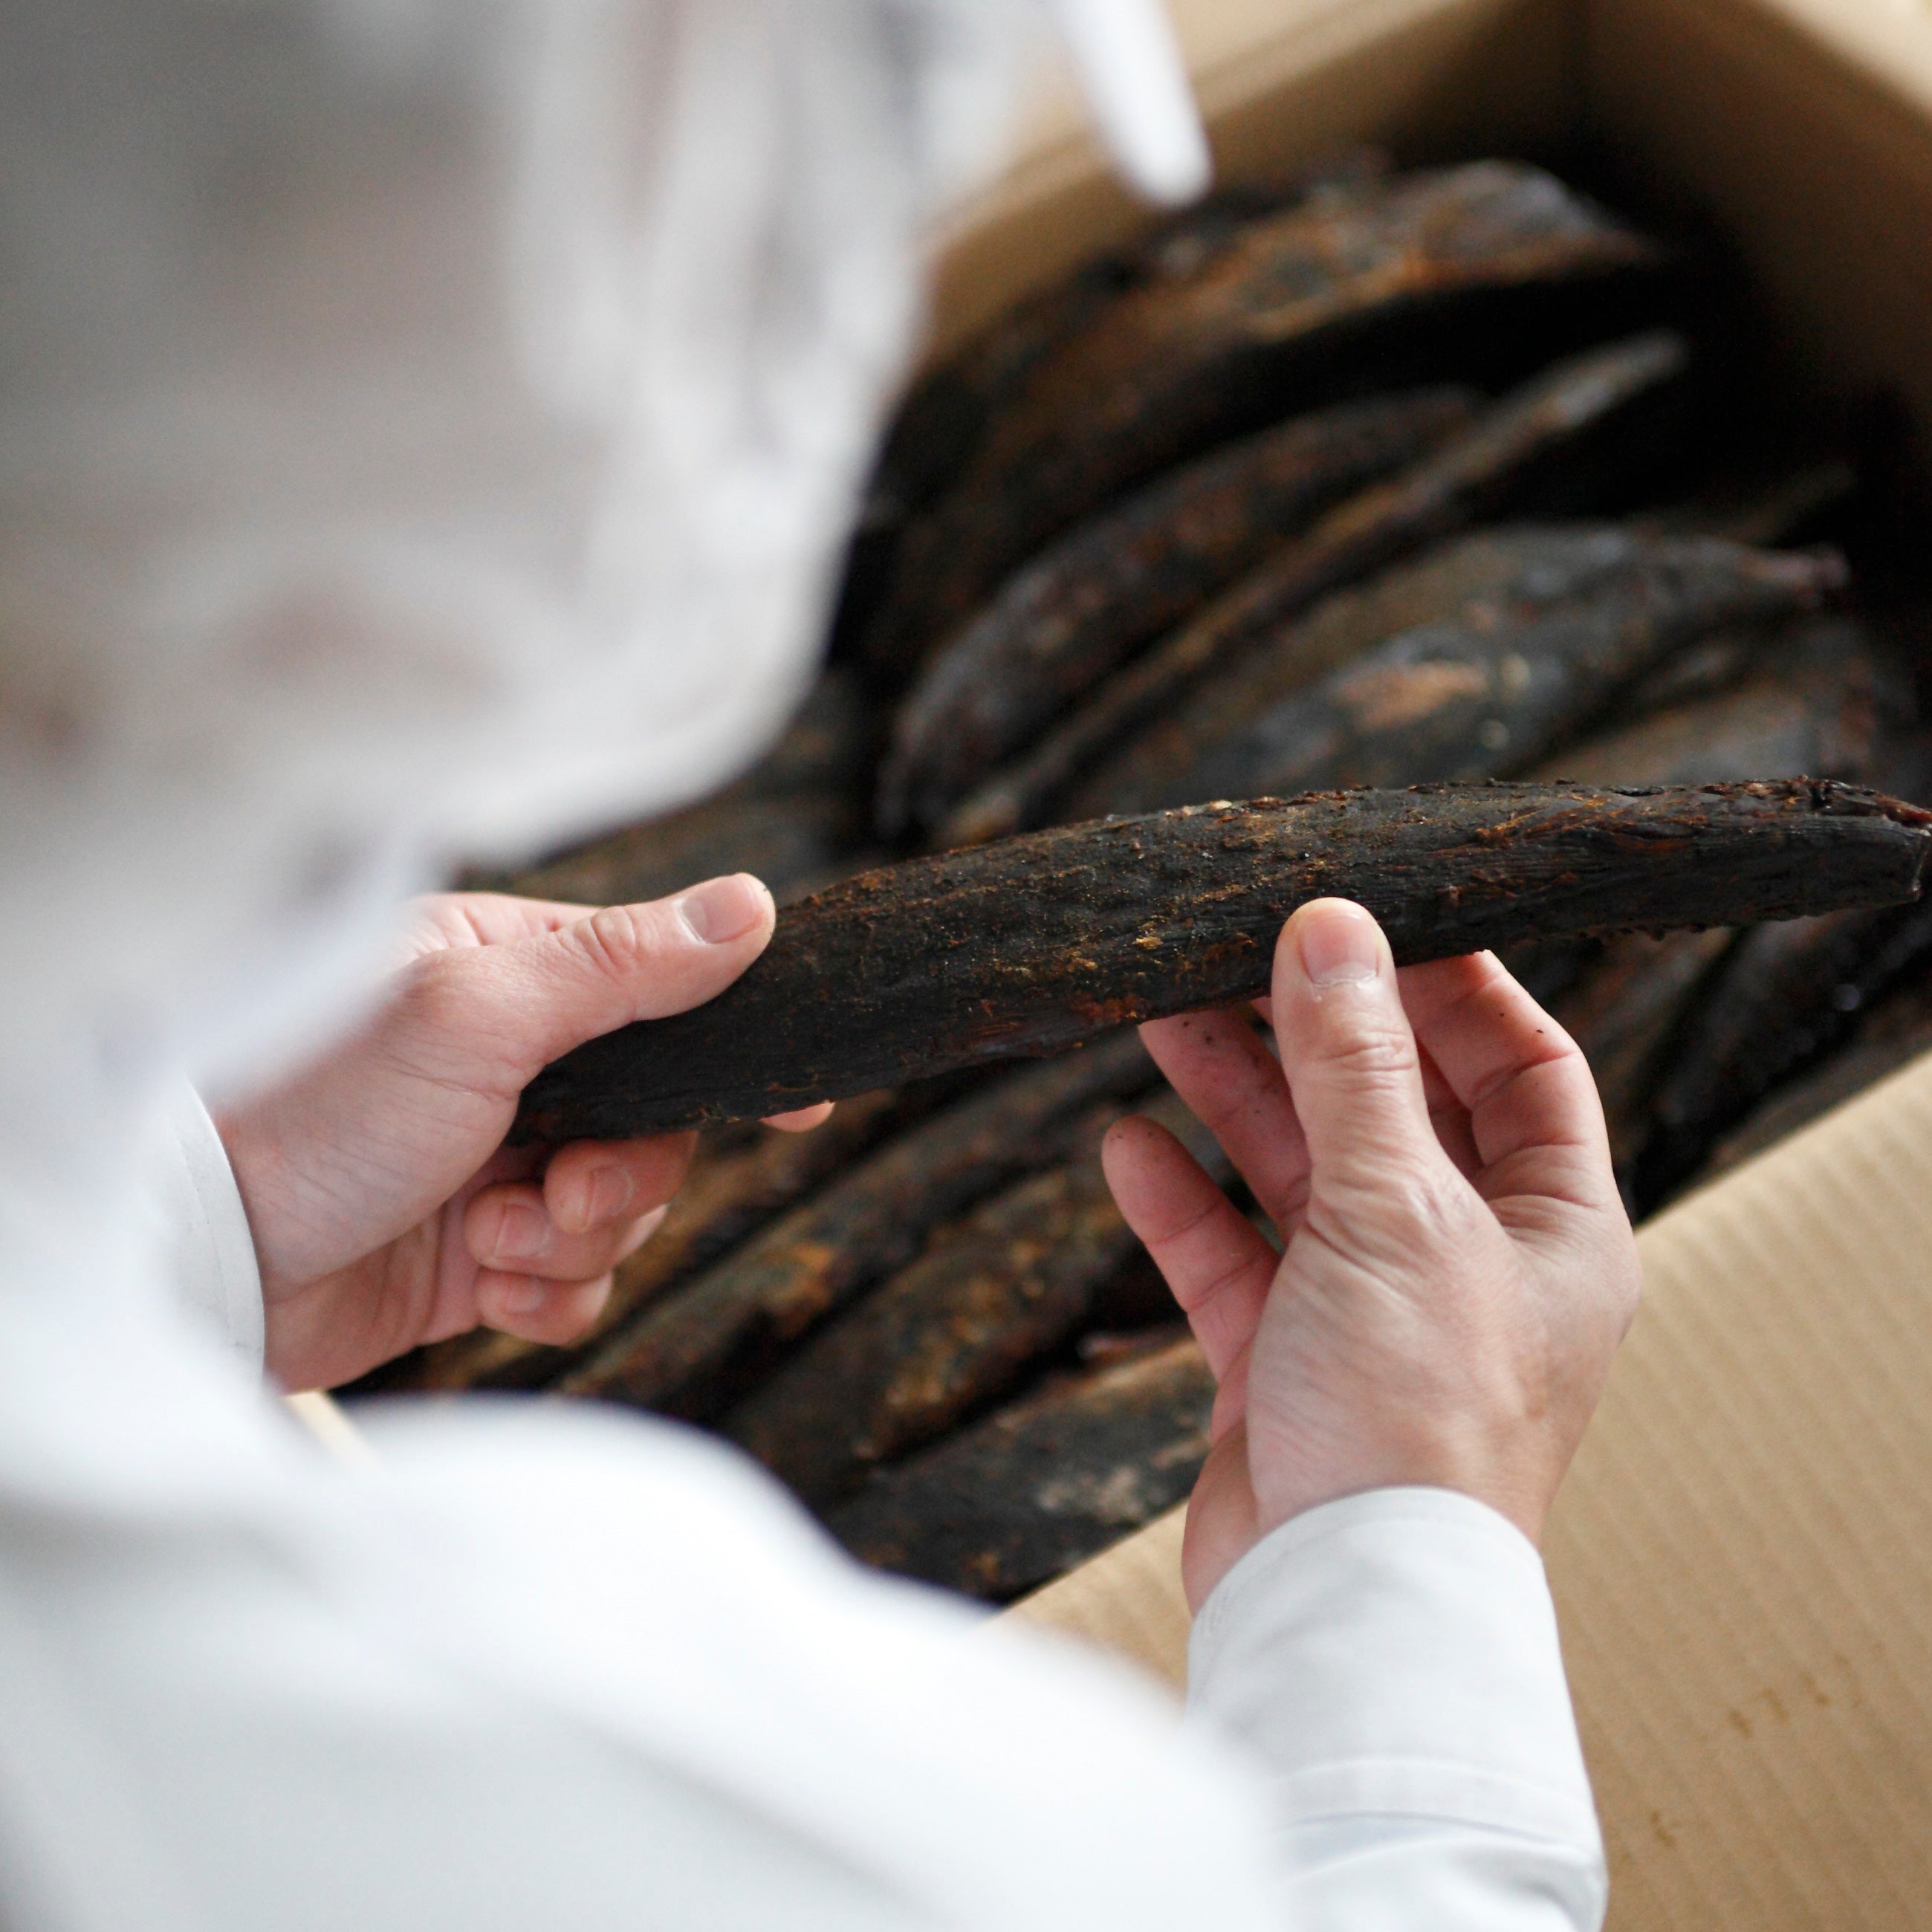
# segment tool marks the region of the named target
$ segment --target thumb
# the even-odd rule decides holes
[[[758,878],[740,874],[712,879],[664,900],[605,908],[568,926],[470,956],[490,971],[514,1006],[505,1018],[531,1072],[586,1041],[635,1021],[662,1018],[705,1004],[728,987],[764,950],[774,930],[776,914],[770,892]]]
[[[1210,1452],[1191,1495],[1184,1521],[1181,1564],[1183,1586],[1190,1610],[1197,1613],[1220,1580],[1258,1538],[1257,1504],[1251,1474],[1245,1424],[1238,1424],[1219,1440]]]
[[[1272,982],[1272,1016],[1283,1070],[1308,1146],[1314,1183],[1380,1190],[1393,1172],[1432,1165],[1441,1156],[1428,1112],[1414,1033],[1401,1003],[1391,950],[1372,914],[1350,902],[1329,898],[1299,908],[1285,926],[1277,944]]]

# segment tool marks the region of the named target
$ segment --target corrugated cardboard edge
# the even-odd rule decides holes
[[[1642,1233],[1647,1303],[1562,1496],[1545,1544],[1581,1720],[1611,1848],[1620,1925],[1924,1925],[1932,1914],[1932,1060],[1924,1060],[1658,1220]]]
[[[1616,1928],[1921,1927],[1932,1921],[1932,1058],[1927,1058],[1669,1212],[1641,1231],[1646,1301],[1558,1504],[1545,1544],[1581,1723],[1611,1852]],[[1007,1613],[1102,1643],[1175,1684],[1182,1680],[1188,1619],[1178,1579],[1179,1511]]]

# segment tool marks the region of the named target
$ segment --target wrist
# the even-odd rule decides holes
[[[224,1108],[210,1115],[227,1159],[253,1245],[265,1304],[270,1305],[296,1292],[302,1282],[289,1264],[286,1241],[278,1238],[284,1216],[277,1212],[278,1198],[286,1198],[286,1189],[276,1179],[279,1166],[272,1138],[249,1109]]]
[[[210,1110],[211,1118],[228,1160],[231,1174],[246,1217],[266,1294],[273,1272],[273,1258],[262,1238],[262,1190],[257,1178],[258,1154],[242,1113],[226,1108]]]
[[[1298,1453],[1251,1426],[1249,1435],[1250,1474],[1255,1498],[1256,1539],[1326,1506],[1366,1494],[1399,1490],[1441,1492],[1467,1498],[1504,1519],[1538,1547],[1556,1485],[1541,1446],[1478,1426],[1405,1432],[1395,1438],[1366,1424],[1326,1456]]]

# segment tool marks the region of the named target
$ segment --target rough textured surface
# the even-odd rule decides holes
[[[1896,688],[1858,626],[1844,617],[1808,619],[1784,638],[1732,632],[1725,641],[1737,664],[1755,667],[1736,688],[1653,714],[1562,751],[1530,776],[1538,782],[1620,785],[1716,783],[1805,775],[1867,782],[1876,776],[1882,755],[1882,725],[1908,714],[1908,694]],[[1658,938],[1628,934],[1601,946],[1544,944],[1508,962],[1583,1047],[1596,1078],[1618,1172],[1628,1174],[1650,1134],[1650,1104],[1675,1028],[1729,940],[1724,934],[1675,934]]]
[[[900,1465],[874,1475],[859,1496],[830,1518],[833,1533],[863,1561],[983,1598],[1004,1601],[1057,1575],[1185,1498],[1206,1457],[1214,1384],[1192,1341],[1180,1340],[1038,1393]]]
[[[1721,928],[1660,935],[1635,933],[1616,936],[1583,966],[1574,981],[1550,1006],[1550,1012],[1586,1053],[1601,1099],[1614,1166],[1620,1175],[1626,1174],[1642,1152],[1650,1130],[1649,1103],[1663,1071],[1664,1054],[1682,1015],[1734,938],[1732,932]]]
[[[526,1091],[518,1126],[525,1138],[607,1138],[769,1113],[983,1060],[1054,1052],[1128,1022],[1261,994],[1280,924],[1306,899],[1333,893],[1361,901],[1383,921],[1400,959],[1417,962],[1538,937],[1732,924],[1912,898],[1927,844],[1928,814],[1846,786],[1787,783],[1622,792],[1563,786],[1427,787],[1205,806],[1042,833],[866,874],[792,909],[765,954],[724,995],[690,1013],[628,1028],[589,1043],[545,1070]]]
[[[938,1231],[926,1252],[806,1346],[728,1419],[725,1431],[816,1508],[839,1501],[873,1466],[898,1460],[1005,1392],[1030,1366],[1059,1347],[1090,1319],[1097,1297],[1140,1247],[1114,1205],[1102,1171],[1096,1143],[1106,1126],[1128,1109],[1118,1105],[1093,1121],[1094,1146],[994,1196],[959,1222]],[[1217,1178],[1226,1173],[1226,1158],[1174,1094],[1166,1090],[1133,1108],[1176,1132]]]
[[[905,1118],[906,1109],[897,1094],[890,1090],[847,1099],[824,1125],[806,1134],[763,1132],[747,1146],[700,1151],[660,1226],[642,1248],[618,1267],[611,1296],[592,1329],[567,1348],[550,1346],[488,1330],[477,1330],[425,1350],[411,1385],[429,1390],[536,1387],[566,1370],[632,1316],[718,1258],[852,1162]]]
[[[1294,406],[1318,384],[1343,380],[1346,358],[1382,351],[1380,388],[1401,381],[1418,364],[1437,377],[1528,350],[1550,333],[1519,300],[1508,330],[1497,328],[1496,303],[1511,292],[1595,294],[1600,334],[1616,325],[1600,286],[1610,277],[1633,278],[1659,265],[1656,248],[1538,170],[1515,163],[1486,162],[1400,176],[1388,184],[1325,196],[1247,226],[1190,275],[1133,290],[1109,307],[1105,327],[1085,328],[1047,357],[981,444],[956,489],[907,542],[896,584],[867,641],[875,661],[902,664],[967,617],[996,583],[1042,544],[1148,474]],[[1429,328],[1394,329],[1427,309],[1440,310]],[[1570,331],[1586,320],[1586,302],[1574,300]],[[1459,331],[1450,311],[1468,309]]]
[[[877,819],[881,832],[895,837],[913,822],[929,828],[972,786],[1142,644],[1189,614],[1334,501],[1467,424],[1475,405],[1471,392],[1437,388],[1343,406],[1294,420],[1219,451],[1159,480],[1054,544],[1010,579],[988,607],[936,651],[899,706],[879,782]]]
[[[1741,1120],[1760,1098],[1846,1037],[1862,1008],[1932,955],[1932,906],[1827,914],[1742,935],[1708,994],[1672,1046],[1670,1067],[1654,1098],[1652,1132],[1634,1184],[1637,1208],[1650,1212],[1699,1170],[1718,1137]]]
[[[1330,593],[1298,620],[1270,628],[1120,748],[1082,788],[1086,795],[1104,796],[1174,791],[1211,748],[1231,742],[1287,700],[1392,639],[1426,626],[1482,620],[1491,611],[1538,607],[1575,592],[1603,568],[1608,545],[1621,548],[1627,536],[1617,526],[1592,524],[1556,530],[1538,525],[1487,530],[1445,543],[1355,586]]]
[[[1018,300],[916,384],[897,411],[868,494],[864,515],[870,525],[892,524],[928,506],[956,481],[1005,407],[1017,400],[1041,362],[1090,326],[1123,296],[1150,283],[1181,280],[1196,274],[1251,221],[1300,202],[1310,191],[1367,185],[1388,172],[1388,159],[1376,150],[1358,148],[1286,177],[1229,184],[1192,206],[1153,223],[1130,241],[1082,262],[1068,275]]]
[[[1116,741],[1161,716],[1198,687],[1210,706],[1220,693],[1239,706],[1244,660],[1321,595],[1462,525],[1506,499],[1528,466],[1574,444],[1589,428],[1682,371],[1687,353],[1679,338],[1661,332],[1592,350],[1543,373],[1409,469],[1345,502],[1180,628],[1172,637],[1116,676],[1010,767],[983,782],[946,819],[938,842],[948,846],[974,843],[1043,822],[1056,799]],[[1277,670],[1311,677],[1402,626],[1398,622],[1376,631],[1323,635],[1331,647],[1327,656],[1269,654]],[[1183,741],[1190,747],[1219,736],[1210,723]]]
[[[1358,146],[1286,175],[1231,183],[1189,208],[1154,220],[1129,240],[1079,264],[1070,274],[1021,298],[916,383],[896,412],[864,500],[841,589],[834,639],[840,644],[866,636],[900,576],[900,547],[907,532],[956,484],[993,424],[1022,394],[1040,365],[1089,327],[1105,327],[1108,309],[1130,291],[1151,283],[1192,277],[1250,221],[1300,202],[1312,192],[1364,187],[1388,175],[1393,164],[1380,149]]]
[[[1226,735],[1193,740],[1191,763],[1127,754],[1082,788],[1072,802],[1079,814],[1150,810],[1205,797],[1289,793],[1319,787],[1476,779],[1523,770],[1599,712],[1636,674],[1716,626],[1786,614],[1813,604],[1844,581],[1844,565],[1835,556],[1762,553],[1714,540],[1659,539],[1611,525],[1526,535],[1525,550],[1540,556],[1500,595],[1489,590],[1461,603],[1453,616],[1406,630],[1268,706],[1246,710]]]
[[[1932,976],[1922,973],[1884,998],[1859,1018],[1850,1040],[1805,1074],[1773,1092],[1716,1146],[1697,1178],[1700,1183],[1717,1177],[1900,1068],[1932,1047]]]
[[[1100,1100],[1146,1090],[1156,1077],[1136,1037],[1125,1034],[1047,1066],[1024,1070],[960,1101],[885,1146],[669,1297],[640,1311],[556,1385],[564,1393],[604,1396],[690,1414],[716,1406],[739,1392],[734,1379],[765,1352],[793,1340],[845,1300],[909,1260],[928,1231],[1013,1175],[1051,1162],[1062,1156],[1087,1111]]]
[[[1639,1216],[1654,1211],[1701,1169],[1718,1139],[1738,1126],[1765,1096],[1847,1040],[1874,1001],[1922,972],[1932,956],[1932,908],[1921,903],[1824,914],[1743,934],[1708,981],[1671,1040],[1651,1101],[1643,1149],[1627,1177],[1626,1192]],[[1913,727],[1906,698],[1893,692],[1883,699],[1898,728],[1880,740],[1876,776],[1888,788],[1914,800],[1932,796],[1932,741]]]
[[[1775,644],[1759,643],[1757,668],[1734,688],[1652,714],[1555,753],[1529,776],[1543,781],[1615,784],[1734,782],[1750,779],[1806,776],[1870,782],[1879,769],[1884,730],[1907,712],[1908,699],[1877,662],[1857,626],[1846,619],[1820,619],[1793,638]]]

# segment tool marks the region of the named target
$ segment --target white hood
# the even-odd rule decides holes
[[[85,1137],[100,1092],[184,1054],[205,1078],[244,1073],[330,1019],[387,907],[452,850],[507,852],[689,797],[749,758],[778,726],[809,678],[825,601],[878,420],[917,324],[919,239],[938,208],[993,160],[1040,18],[1061,24],[1107,134],[1143,187],[1172,196],[1201,186],[1205,156],[1155,0],[70,0],[0,14],[0,1102],[16,1151],[39,1157],[58,1121]]]

